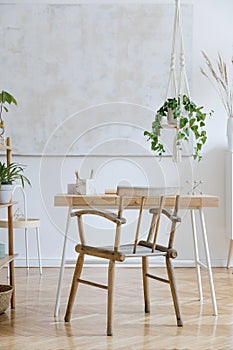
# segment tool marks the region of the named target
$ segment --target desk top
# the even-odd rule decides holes
[[[111,209],[118,208],[120,199],[120,197],[116,195],[108,194],[101,194],[89,196],[85,195],[63,194],[57,194],[54,198],[54,206],[59,207],[70,207],[83,208],[88,207],[103,208],[107,208]],[[196,209],[208,207],[219,207],[219,197],[211,195],[180,195],[180,208],[187,209]],[[134,197],[130,198],[124,197],[124,206],[128,209],[135,209],[139,208],[140,204],[140,197]],[[159,197],[148,197],[145,202],[144,208],[148,208],[155,207],[159,205]],[[174,205],[175,197],[170,196],[165,198],[165,207],[173,207]]]

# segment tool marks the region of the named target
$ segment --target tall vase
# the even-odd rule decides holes
[[[233,152],[233,115],[232,117],[228,117],[227,126],[227,132],[228,146],[228,150],[231,152]]]

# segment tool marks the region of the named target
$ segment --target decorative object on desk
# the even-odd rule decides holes
[[[76,182],[79,178],[79,174],[78,170],[75,170]]]
[[[2,90],[0,94],[0,140],[1,142],[4,141],[3,135],[5,130],[5,123],[2,117],[3,110],[5,110],[5,112],[8,112],[8,107],[7,109],[6,104],[11,105],[9,104],[13,104],[17,105],[17,101],[16,100],[9,92],[5,91]]]
[[[203,181],[201,180],[195,180],[190,183],[187,179],[186,183],[190,185],[191,189],[191,191],[188,191],[188,195],[194,195],[201,194],[202,196],[203,192],[198,188],[202,183],[203,185]]]
[[[161,141],[161,129],[167,127],[161,123],[167,118],[167,123],[173,126],[175,131],[173,150],[173,160],[176,162],[181,162],[182,141],[188,141],[192,133],[196,141],[194,149],[194,158],[199,160],[202,158],[200,154],[203,144],[207,141],[206,131],[202,129],[205,125],[206,113],[202,112],[203,107],[199,107],[190,99],[190,95],[186,71],[184,53],[184,49],[182,27],[180,12],[180,0],[175,0],[176,8],[174,22],[174,26],[170,65],[170,71],[165,101],[161,107],[157,110],[154,121],[152,123],[152,131],[145,131],[144,134],[151,142],[151,149],[157,152],[160,157],[166,152],[165,147]],[[177,82],[176,76],[175,57],[177,53],[177,49],[179,49],[180,57],[179,78]]]
[[[9,306],[10,301],[13,290],[12,286],[6,285],[0,285],[0,314],[2,314],[6,311]]]
[[[70,184],[67,184],[67,193],[70,194],[77,194],[76,189],[76,183],[72,184],[74,183]]]
[[[7,163],[0,162],[0,203],[3,204],[9,203],[11,199],[12,193],[12,191],[14,187],[13,183],[17,180],[20,180],[22,186],[24,189],[25,182],[31,185],[30,180],[23,174],[25,167],[24,165],[16,163],[11,163],[7,164]]]
[[[233,152],[233,57],[230,61],[230,65],[231,71],[227,66],[227,65],[222,58],[220,54],[218,54],[218,58],[216,61],[216,67],[212,64],[205,52],[202,52],[207,67],[207,71],[202,68],[201,69],[202,74],[209,80],[214,87],[218,94],[222,102],[228,117],[227,130],[228,143],[228,147],[229,151]]]
[[[93,179],[77,179],[76,184],[76,193],[80,195],[94,195],[95,193],[95,184]]]
[[[5,257],[5,245],[6,244],[0,243],[0,259]]]
[[[76,179],[76,193],[80,195],[94,195],[95,193],[95,185],[93,177],[93,172],[94,174],[93,168],[90,173],[90,178],[88,179],[81,179],[77,170],[75,171]]]

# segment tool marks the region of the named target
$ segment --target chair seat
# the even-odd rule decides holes
[[[40,225],[40,219],[36,218],[26,218],[28,219],[23,218],[13,219],[13,228],[38,228]],[[8,228],[8,220],[6,219],[0,219],[0,228]]]
[[[123,254],[126,258],[129,257],[133,257],[152,256],[164,256],[168,253],[157,250],[156,249],[153,253],[150,248],[138,245],[137,246],[136,253],[133,253],[134,245],[132,244],[128,244],[126,245],[121,245],[119,248],[119,252]]]

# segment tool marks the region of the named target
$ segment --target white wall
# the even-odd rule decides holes
[[[46,158],[18,156],[13,159],[28,165],[27,174],[32,181],[33,187],[27,190],[30,216],[39,216],[41,220],[41,244],[43,263],[47,265],[57,265],[60,260],[67,209],[63,208],[53,208],[53,198],[56,193],[65,192],[67,183],[72,183],[74,179],[73,173],[76,168],[81,168],[85,178],[92,167],[96,170],[97,190],[101,192],[106,188],[114,188],[119,180],[136,184],[152,184],[158,181],[162,184],[185,183],[186,179],[200,179],[204,181],[202,188],[204,193],[213,194],[220,196],[220,207],[216,209],[206,209],[206,217],[210,249],[212,263],[216,266],[224,266],[226,262],[228,246],[229,242],[225,236],[225,227],[224,204],[225,195],[224,190],[225,179],[224,160],[226,149],[226,114],[218,97],[208,82],[203,77],[200,72],[200,66],[204,64],[201,53],[202,49],[212,58],[216,57],[216,52],[221,52],[226,58],[231,56],[233,52],[232,42],[233,24],[232,20],[233,4],[232,0],[191,0],[184,3],[193,4],[194,17],[193,32],[192,77],[191,91],[194,101],[204,105],[215,110],[215,115],[208,123],[208,141],[205,147],[203,161],[197,164],[187,158],[177,167],[168,159],[163,160],[159,163],[157,158],[145,157],[128,157],[127,161],[123,159],[100,157],[76,158],[50,157]],[[188,265],[193,258],[192,239],[188,214],[182,212],[183,222],[178,231],[176,242],[176,246],[179,252],[179,263]],[[21,264],[25,256],[23,242],[23,233],[16,230],[15,240],[16,251],[20,254],[17,263]],[[75,257],[73,246],[76,236],[75,222],[72,224],[67,252],[68,259]],[[31,235],[30,244],[30,254],[35,264],[36,258],[35,240]],[[101,239],[107,240],[107,227],[100,235]],[[133,215],[128,213],[129,223],[134,223]],[[150,1],[154,3],[173,3],[173,1]],[[6,235],[0,232],[0,240],[4,241]],[[202,248],[200,254],[203,258]],[[79,3],[77,0],[71,3]]]

